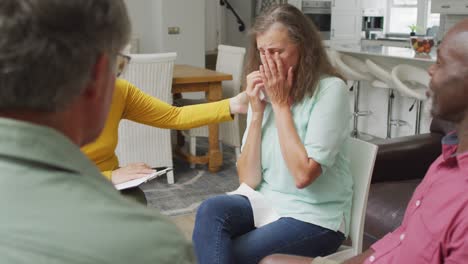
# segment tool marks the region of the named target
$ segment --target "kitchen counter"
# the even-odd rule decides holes
[[[396,40],[378,39],[373,40],[371,39],[361,39],[360,44],[363,45],[383,46],[396,47],[412,48],[409,40],[405,41]]]
[[[405,42],[408,42],[410,38],[408,37],[380,37],[382,38],[378,38],[375,40],[388,41]]]
[[[403,64],[410,65],[421,69],[426,70],[436,61],[437,56],[435,47],[429,55],[417,55],[412,48],[399,47],[383,45],[361,44],[344,44],[332,43],[329,47],[339,52],[351,56],[364,62],[368,59],[383,68],[386,72],[390,73],[395,66]],[[366,117],[359,118],[358,129],[364,133],[370,134],[385,139],[387,132],[388,103],[389,97],[388,90],[373,86],[371,81],[360,81],[359,107],[363,110],[368,110],[373,113]],[[415,126],[416,117],[413,109],[414,99],[402,96],[398,93],[394,93],[394,103],[392,113],[393,118],[397,118],[406,121],[404,125],[396,127],[392,126],[392,137],[397,137],[413,135]],[[421,115],[421,133],[425,133],[429,131],[431,117],[430,113],[424,110]],[[350,91],[350,100],[354,97]],[[426,109],[424,105],[422,109]]]
[[[434,63],[437,58],[436,47],[433,48],[430,54],[416,54],[414,50],[410,48],[397,47],[374,45],[369,45],[347,44],[331,44],[329,47],[341,52],[352,53],[363,55],[368,55],[384,57],[403,59],[408,59],[416,61],[427,62]]]

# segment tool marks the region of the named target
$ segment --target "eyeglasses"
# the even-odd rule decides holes
[[[125,70],[131,59],[131,57],[123,54],[122,53],[118,53],[117,55],[116,62],[116,76],[119,77]]]

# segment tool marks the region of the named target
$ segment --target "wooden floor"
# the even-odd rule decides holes
[[[187,214],[178,216],[174,216],[170,218],[178,227],[188,240],[190,241],[192,240],[192,236],[195,220],[195,213],[191,213],[193,214]]]

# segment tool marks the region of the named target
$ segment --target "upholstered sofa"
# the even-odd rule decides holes
[[[401,223],[408,203],[414,190],[421,181],[430,165],[441,154],[441,139],[447,133],[455,129],[451,123],[436,119],[431,122],[430,133],[383,140],[379,142],[375,142],[379,147],[370,188],[365,220],[364,241],[363,250],[367,249],[370,245],[399,226]]]

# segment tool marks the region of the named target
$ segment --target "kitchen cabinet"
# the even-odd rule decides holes
[[[358,43],[360,39],[362,26],[361,0],[327,0],[331,2],[331,11],[330,38],[331,42],[336,43]],[[288,0],[288,3],[295,6],[300,9],[302,9],[302,0]]]
[[[386,9],[387,7],[387,0],[362,0],[362,4],[361,4],[363,9],[366,8],[373,8]]]
[[[300,10],[302,10],[302,0],[289,0],[287,1],[289,5],[290,4],[294,6]]]
[[[332,0],[332,8],[349,9],[361,8],[361,0]]]
[[[361,0],[332,0],[331,19],[331,38],[330,38],[333,43],[358,43],[360,40],[362,25]]]
[[[431,12],[433,13],[448,14],[452,14],[461,15],[468,14],[468,0],[432,0],[431,7]]]

